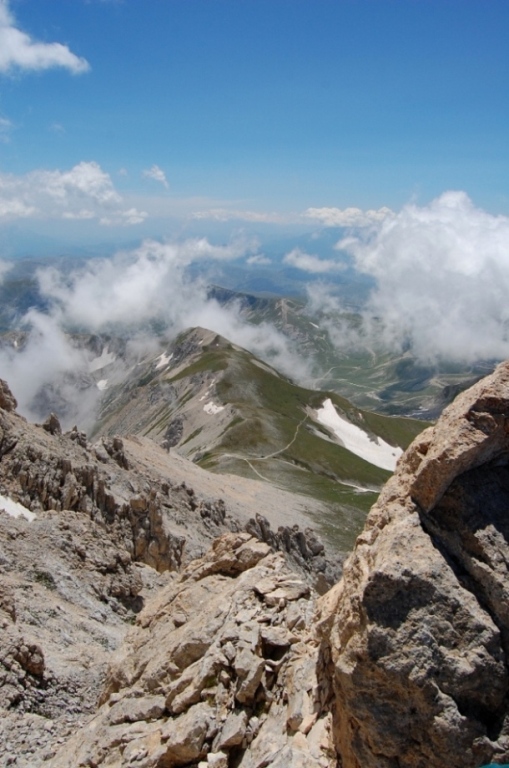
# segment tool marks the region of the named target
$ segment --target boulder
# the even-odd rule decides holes
[[[334,738],[343,768],[471,768],[493,761],[509,761],[508,663],[509,659],[509,515],[509,363],[505,363],[450,405],[435,426],[422,433],[408,449],[368,517],[366,526],[345,566],[342,581],[320,600],[320,626],[334,690]]]
[[[15,411],[17,407],[17,402],[8,385],[7,382],[0,378],[0,409],[10,412]]]

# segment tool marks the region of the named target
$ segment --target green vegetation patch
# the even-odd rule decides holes
[[[181,446],[182,446],[191,441],[196,437],[203,431],[203,427],[199,427],[193,431],[183,442],[182,440]]]
[[[50,572],[43,570],[39,569],[35,569],[31,575],[33,580],[38,583],[51,590],[56,590],[56,585],[55,580],[53,576]]]
[[[228,354],[223,350],[207,350],[194,362],[173,376],[168,377],[164,380],[174,382],[184,378],[192,376],[198,373],[209,372],[215,372],[225,370],[228,366]]]

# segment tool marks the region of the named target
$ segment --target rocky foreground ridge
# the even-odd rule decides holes
[[[509,761],[508,673],[509,453],[509,366],[507,362],[448,407],[435,427],[425,431],[408,449],[370,514],[338,584],[320,598],[315,591],[316,573],[328,574],[322,547],[313,534],[282,529],[277,537],[260,517],[246,527],[229,518],[224,504],[201,501],[193,491],[148,474],[119,440],[104,441],[94,449],[78,431],[62,437],[54,420],[36,429],[13,414],[14,403],[6,387],[0,391],[0,494],[20,502],[38,515],[32,523],[0,513],[0,649],[1,765],[172,768],[303,766],[326,768],[477,768],[484,763]],[[51,460],[51,449],[65,440],[69,455]]]
[[[509,634],[509,363],[504,363],[491,375],[458,397],[443,413],[436,426],[423,432],[408,449],[369,515],[340,581],[322,600],[320,633],[331,658],[329,669],[334,687],[334,734],[337,753],[347,768],[457,768],[509,762],[509,713],[508,690]]]
[[[109,660],[148,598],[206,552],[218,535],[233,531],[259,542],[269,542],[271,550],[281,552],[282,562],[292,562],[292,577],[297,572],[308,590],[313,585],[323,591],[336,577],[339,565],[326,556],[324,545],[304,523],[309,522],[297,497],[244,480],[215,477],[141,439],[102,439],[92,446],[77,428],[63,435],[57,419],[52,416],[42,425],[32,425],[15,412],[16,403],[5,382],[0,382],[0,764],[34,768],[49,761],[56,749],[96,708]],[[270,513],[274,529],[260,512]]]

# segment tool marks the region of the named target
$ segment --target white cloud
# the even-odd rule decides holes
[[[177,322],[177,318],[194,312],[199,304],[207,303],[205,286],[199,283],[188,283],[184,269],[192,263],[203,259],[230,260],[244,256],[249,245],[237,240],[225,246],[215,246],[203,238],[189,240],[176,244],[163,243],[153,240],[144,241],[135,251],[118,253],[114,258],[91,260],[84,269],[65,276],[53,269],[41,270],[38,274],[42,294],[53,304],[55,316],[59,316],[64,324],[78,325],[96,331],[111,324],[117,324],[137,326],[156,317],[161,317],[173,324]]]
[[[124,210],[122,198],[115,188],[110,176],[95,162],[81,162],[69,170],[34,170],[23,176],[0,173],[0,219],[25,218],[31,216],[44,219],[57,219],[76,220],[97,218],[102,224],[129,225],[136,224],[145,220],[148,214],[133,207]]]
[[[29,217],[35,214],[36,210],[34,207],[27,205],[21,200],[15,199],[11,200],[7,199],[2,199],[0,196],[0,218],[24,218]]]
[[[143,222],[148,217],[148,213],[144,211],[140,211],[135,208],[131,208],[127,210],[117,212],[113,215],[102,217],[100,218],[99,223],[105,226],[118,226],[135,225]]]
[[[154,164],[151,168],[143,171],[143,176],[150,178],[156,181],[161,183],[167,190],[169,187],[165,173],[158,165]]]
[[[257,265],[268,265],[272,263],[272,260],[268,257],[262,254],[256,254],[246,259],[246,263],[250,265],[254,264]]]
[[[180,257],[187,265],[199,259],[213,259],[219,261],[229,261],[237,259],[247,254],[257,250],[259,244],[256,238],[251,238],[240,235],[232,240],[228,245],[224,245],[218,246],[210,243],[207,238],[188,239],[179,245]]]
[[[345,308],[335,292],[333,284],[322,282],[311,282],[306,286],[307,300],[307,309],[320,325],[320,328],[327,332],[333,345],[344,353],[348,353],[371,347],[378,339],[374,338],[373,328],[368,313],[363,316],[364,323],[352,323],[352,311],[350,306]]]
[[[90,67],[86,60],[73,54],[66,45],[59,43],[47,43],[34,41],[30,36],[16,27],[14,18],[9,9],[8,0],[0,0],[0,72],[8,72],[13,69],[40,71],[55,67],[64,67],[74,74],[86,72]]]
[[[54,133],[58,135],[63,135],[67,132],[66,131],[63,125],[57,122],[54,122],[50,124],[49,129],[52,133]]]
[[[375,278],[378,285],[371,295],[365,315],[366,328],[376,329],[379,340],[402,349],[409,343],[413,352],[423,360],[443,358],[461,361],[509,357],[509,217],[492,215],[476,207],[464,192],[446,192],[426,206],[407,205],[397,214],[384,220],[368,240],[357,237],[344,238],[337,246],[352,255],[359,270]]]
[[[296,248],[284,256],[283,262],[300,270],[311,273],[320,274],[341,271],[345,269],[344,263],[331,260],[321,259],[317,256],[308,254],[297,248]]]
[[[269,360],[280,370],[294,376],[306,374],[305,364],[292,350],[291,342],[268,323],[252,326],[243,321],[241,305],[234,302],[226,307],[209,298],[205,281],[190,281],[186,269],[191,263],[206,258],[223,259],[244,258],[247,250],[238,242],[216,247],[202,238],[174,244],[163,243],[149,240],[133,251],[121,252],[108,259],[92,259],[83,267],[67,275],[53,268],[42,269],[37,274],[41,293],[50,307],[46,315],[32,310],[24,319],[33,327],[30,343],[19,352],[0,350],[0,369],[4,378],[8,380],[20,404],[20,412],[27,417],[39,419],[46,414],[34,413],[34,398],[43,386],[48,386],[68,373],[88,370],[84,354],[73,348],[62,332],[68,326],[92,332],[120,330],[124,333],[133,333],[135,342],[153,320],[161,321],[171,335],[193,325],[209,328]],[[86,401],[82,392],[74,392],[70,386],[65,389],[65,395],[73,405],[69,411],[70,425],[79,417],[79,424],[85,424],[95,400]],[[142,345],[146,353],[148,340],[145,333]],[[93,397],[98,397],[98,390],[94,388]]]
[[[86,209],[82,209],[78,211],[67,211],[62,214],[62,219],[73,220],[87,220],[95,218],[95,213],[92,211]]]
[[[324,207],[322,208],[308,208],[304,215],[308,218],[316,220],[327,227],[347,227],[356,228],[369,227],[378,224],[395,215],[391,209],[385,207],[375,210],[370,209],[365,211],[355,207],[350,207],[345,209],[341,209],[333,207]]]
[[[121,197],[115,190],[110,177],[96,162],[81,162],[68,171],[35,171],[28,175],[52,197],[56,200],[67,202],[71,196],[88,198],[100,205],[113,203],[117,204],[121,202]]]

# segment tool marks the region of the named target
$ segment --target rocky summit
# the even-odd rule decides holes
[[[406,451],[371,512],[338,581],[338,564],[308,525],[297,496],[257,496],[228,476],[215,476],[213,485],[205,472],[142,438],[103,438],[93,446],[77,428],[63,435],[55,417],[36,427],[15,414],[16,403],[5,383],[0,389],[0,764],[29,768],[174,768],[261,768],[290,766],[316,768],[467,768],[509,762],[509,611],[507,570],[509,561],[509,362],[456,399]],[[294,503],[294,526],[271,513]]]

